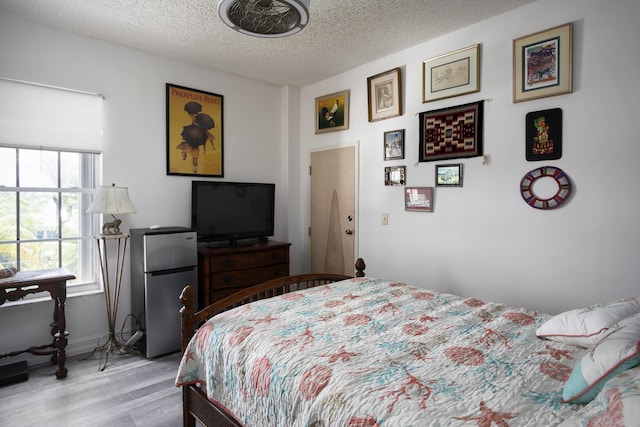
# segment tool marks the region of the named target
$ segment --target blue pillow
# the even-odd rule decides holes
[[[574,403],[588,403],[597,395],[609,379],[622,372],[640,364],[640,314],[636,314],[621,321],[614,327],[609,335],[587,351],[576,365],[564,386],[563,393],[563,402]]]

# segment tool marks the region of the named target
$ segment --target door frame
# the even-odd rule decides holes
[[[354,240],[353,244],[354,250],[353,258],[355,263],[359,255],[359,164],[359,140],[354,141],[339,143],[333,145],[311,148],[308,152],[307,164],[308,182],[307,192],[308,196],[307,201],[307,237],[309,242],[309,246],[307,256],[307,265],[311,266],[311,237],[309,233],[311,226],[311,177],[309,173],[309,168],[311,168],[311,157],[313,153],[343,148],[354,147],[354,209],[355,220],[354,223]],[[354,273],[355,271],[355,266],[352,266]]]

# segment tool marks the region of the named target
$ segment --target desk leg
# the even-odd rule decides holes
[[[52,364],[58,364],[58,368],[56,371],[56,377],[59,379],[67,376],[67,368],[65,367],[66,357],[66,349],[67,341],[65,312],[66,292],[65,294],[56,296],[54,299],[54,322],[52,325],[51,333],[53,337],[53,347],[57,350],[51,358]]]

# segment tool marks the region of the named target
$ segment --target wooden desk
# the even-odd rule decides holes
[[[36,346],[23,350],[0,355],[0,359],[28,352],[35,355],[52,355],[51,362],[58,365],[55,375],[59,379],[67,376],[67,368],[65,367],[67,338],[65,314],[66,290],[66,282],[76,278],[65,269],[52,269],[50,270],[41,270],[17,273],[14,277],[0,280],[0,306],[7,301],[16,301],[23,298],[29,294],[44,292],[49,292],[54,303],[53,323],[50,324],[53,343],[40,346]]]

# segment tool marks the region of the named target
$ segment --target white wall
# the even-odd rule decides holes
[[[0,76],[99,93],[105,96],[104,156],[104,182],[126,186],[138,213],[121,217],[125,229],[160,224],[166,226],[190,226],[191,177],[166,176],[166,136],[165,83],[171,83],[224,95],[224,181],[274,182],[279,190],[288,184],[281,173],[283,154],[288,146],[282,146],[281,88],[232,75],[211,70],[116,45],[38,25],[11,16],[0,16]],[[15,307],[0,307],[0,354],[33,345],[47,343],[53,304],[49,302]],[[68,351],[72,354],[91,349],[107,329],[104,301],[100,295],[69,298],[67,302],[67,328],[70,332]],[[287,191],[278,191],[276,239],[287,240]],[[128,259],[127,259],[117,325],[118,330],[130,308]],[[288,131],[286,143],[292,145],[299,134]]]
[[[388,277],[422,286],[508,303],[524,305],[551,312],[614,298],[639,294],[640,202],[636,196],[640,175],[640,144],[636,124],[640,115],[638,76],[640,61],[638,54],[640,3],[635,0],[597,1],[570,0],[561,2],[541,0],[510,12],[301,89],[301,162],[307,162],[310,149],[355,140],[360,140],[360,181],[359,254],[368,263],[367,274]],[[406,165],[409,186],[434,186],[434,164],[443,162],[418,163],[418,120],[417,113],[486,99],[484,140],[487,165],[483,167],[481,158],[459,160],[464,164],[464,188],[435,188],[435,212],[429,213],[404,212],[402,187],[384,187],[384,166]],[[574,93],[514,104],[512,100],[512,39],[570,22],[574,22]],[[481,43],[481,92],[425,104],[421,103],[422,60]],[[524,204],[519,191],[519,181],[528,171],[547,164],[561,167],[571,178],[574,186],[572,199],[556,211],[539,211]],[[525,117],[528,112],[558,107],[563,109],[563,157],[546,163],[525,161]],[[374,123],[367,122],[367,77],[401,66],[404,85],[404,116]],[[314,98],[345,89],[351,89],[350,130],[314,136]],[[382,156],[383,131],[406,129],[405,160],[384,162]],[[307,197],[300,198],[301,218],[308,218]],[[300,173],[302,189],[308,189],[308,175]],[[389,226],[381,225],[381,213],[389,213]]]

